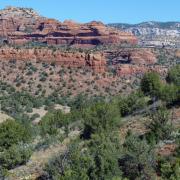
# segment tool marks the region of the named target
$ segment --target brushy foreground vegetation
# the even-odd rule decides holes
[[[5,178],[10,170],[27,163],[33,152],[38,149],[47,148],[50,144],[57,143],[61,143],[63,139],[68,138],[70,133],[76,129],[80,134],[70,142],[66,150],[53,157],[44,167],[44,172],[38,179],[67,180],[97,180],[118,180],[127,179],[131,180],[138,179],[165,179],[176,180],[180,179],[180,154],[179,127],[174,126],[172,122],[172,115],[171,110],[176,107],[179,108],[180,96],[180,66],[178,65],[169,71],[165,82],[160,80],[159,75],[153,72],[145,74],[141,82],[140,88],[136,91],[124,97],[120,96],[109,98],[98,97],[92,98],[88,98],[82,95],[77,96],[75,99],[66,99],[60,97],[55,93],[48,97],[33,97],[26,92],[18,92],[9,85],[2,83],[0,87],[1,94],[0,98],[2,110],[13,118],[0,124],[0,179]],[[147,132],[140,135],[134,134],[133,131],[128,131],[123,139],[119,130],[122,125],[124,119],[129,116],[133,117],[134,114],[141,114],[149,119],[147,126]],[[43,106],[49,111],[42,119],[39,124],[34,125],[32,122],[36,115],[30,117],[28,113],[32,112],[32,108],[39,108]],[[166,157],[157,152],[159,145],[167,142],[175,145],[175,150]],[[55,110],[54,105],[59,104],[67,105],[71,107],[71,112],[66,114],[59,110]]]

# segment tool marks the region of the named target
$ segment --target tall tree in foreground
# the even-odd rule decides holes
[[[171,134],[173,129],[172,125],[170,121],[170,115],[166,108],[162,107],[160,109],[155,112],[156,113],[151,114],[150,119],[151,117],[151,122],[149,126],[147,127],[151,130],[150,131],[147,136],[147,137],[150,142],[155,141],[157,143],[161,140],[165,140],[169,139],[169,138]]]
[[[148,180],[154,177],[155,172],[153,168],[155,165],[154,153],[152,149],[153,148],[149,146],[145,140],[141,140],[137,137],[133,135],[129,135],[126,139],[126,140],[123,146],[124,146],[124,154],[119,160],[119,164],[121,169],[123,173],[123,176],[126,177],[131,180],[140,179]]]
[[[66,153],[58,156],[54,159],[50,161],[46,168],[47,175],[49,179],[54,179],[71,180],[69,179],[77,180],[81,179],[86,180],[100,180],[98,179],[107,180],[112,180],[116,178],[120,178],[122,174],[118,164],[118,158],[121,152],[120,143],[117,125],[120,119],[118,108],[111,104],[103,103],[98,103],[86,109],[83,116],[84,120],[84,129],[82,137],[80,140],[71,144]]]

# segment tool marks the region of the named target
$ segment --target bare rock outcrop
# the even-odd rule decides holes
[[[106,67],[106,60],[103,54],[99,53],[93,54],[88,54],[77,52],[71,53],[73,52],[63,52],[59,50],[54,51],[51,49],[46,48],[36,49],[37,48],[29,49],[22,48],[20,49],[16,49],[12,47],[2,47],[4,48],[0,48],[0,59],[6,61],[16,60],[27,61],[41,61],[49,63],[55,62],[58,65],[75,68],[76,67],[82,67],[80,68],[88,67],[98,73],[102,73],[105,71]]]
[[[153,50],[145,49],[141,49],[143,48],[139,49],[132,50],[131,55],[132,62],[136,64],[153,64],[157,62],[157,58],[155,54],[151,51]]]
[[[118,43],[137,44],[137,38],[131,33],[123,32],[110,27],[105,26],[103,23],[94,21],[89,23],[84,24],[76,23],[72,21],[65,21],[62,23],[54,19],[50,19],[40,16],[32,9],[26,8],[21,8],[9,7],[5,9],[0,11],[0,36],[3,41],[7,43],[14,44],[23,44],[29,42],[37,42],[44,43],[50,45],[82,45],[80,46],[89,45],[109,44]]]
[[[111,51],[109,51],[105,52],[106,57],[109,59],[111,59],[111,63],[114,65],[123,64],[144,64],[148,65],[153,64],[157,62],[157,58],[155,53],[150,49],[146,48],[121,48]]]

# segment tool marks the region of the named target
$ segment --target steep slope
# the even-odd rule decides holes
[[[107,44],[120,43],[137,44],[137,38],[131,33],[124,32],[105,26],[103,23],[94,21],[89,23],[84,24],[76,23],[72,21],[66,21],[62,23],[54,19],[50,19],[43,17],[39,15],[32,9],[24,8],[8,7],[5,9],[0,11],[0,32],[1,42],[13,44],[22,44],[33,41],[43,43],[50,45],[75,45],[79,44],[83,46],[84,45],[92,45]]]
[[[24,48],[18,49],[6,46],[7,47],[0,48],[0,57],[1,61],[12,61],[16,60],[25,61],[33,61],[37,62],[41,61],[49,63],[55,63],[58,65],[75,68],[80,68],[89,67],[96,72],[101,73],[105,71],[106,65],[106,60],[103,54],[101,53],[89,53],[87,54],[78,52],[72,53],[74,52],[63,52],[60,50],[55,50],[48,48],[44,48],[38,49],[34,48],[28,49]]]

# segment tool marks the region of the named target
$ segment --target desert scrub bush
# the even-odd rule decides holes
[[[0,152],[0,162],[2,167],[3,165],[3,168],[8,169],[12,169],[20,165],[22,165],[26,163],[28,161],[32,154],[32,148],[27,144],[20,144],[18,145],[12,145],[9,149],[5,149],[1,154]]]
[[[54,60],[53,63],[52,61],[50,65],[53,67],[57,66],[56,65],[56,62]]]
[[[119,161],[120,169],[121,169],[123,173],[123,177],[125,177],[131,180],[136,179],[154,179],[155,177],[155,169],[156,161],[154,151],[152,147],[144,140],[139,139],[139,138],[134,135],[130,134],[128,134],[126,138],[125,142],[123,145],[124,150],[124,154],[120,156]]]
[[[161,100],[167,103],[168,104],[172,104],[177,101],[178,101],[179,95],[179,90],[178,86],[177,86],[173,84],[165,84],[163,85],[162,86],[162,87],[160,91],[160,95],[159,95]]]
[[[19,123],[14,120],[8,120],[1,124],[0,125],[0,140],[1,138],[0,145],[0,151],[6,149],[10,148],[12,145],[20,143],[20,142],[24,143],[31,142],[29,141],[33,138],[32,137],[30,132],[26,127]]]
[[[142,79],[141,82],[141,86],[140,84],[142,92],[146,95],[150,95],[152,97],[159,97],[159,95],[162,83],[161,85],[161,82],[160,77],[157,73],[153,72],[148,72],[150,73],[146,73]]]
[[[87,142],[82,142],[78,139],[71,143],[68,148],[66,152],[57,156],[50,161],[45,168],[45,170],[49,179],[72,179],[76,180],[81,179],[115,179],[115,177],[121,177],[121,171],[118,165],[119,147],[119,137],[116,131],[118,128],[117,124],[119,119],[119,113],[117,109],[113,106],[109,105],[105,103],[98,103],[86,108],[82,116],[84,120],[83,140],[88,138]],[[91,136],[86,136],[89,134]]]
[[[105,131],[108,132],[110,132],[114,130],[118,125],[120,121],[120,114],[117,107],[112,104],[109,104],[100,102],[90,106],[90,107],[84,110],[83,116],[84,122],[84,130],[82,136],[86,139],[90,139],[93,134],[97,134]]]
[[[45,82],[47,79],[47,77],[43,76],[41,76],[39,80],[40,81]]]
[[[33,75],[33,71],[29,70],[28,71],[26,74],[28,76],[29,76]]]
[[[49,67],[49,64],[44,62],[42,63],[42,67],[47,68]]]
[[[38,89],[42,89],[42,84],[38,84],[37,87]]]
[[[158,161],[157,172],[158,173],[161,175],[161,179],[168,180],[175,180],[180,179],[180,161],[178,157],[178,155],[172,155],[174,156],[163,157],[159,157]]]
[[[21,165],[27,162],[29,159],[31,155],[32,151],[31,147],[28,144],[32,139],[31,131],[25,126],[20,123],[19,123],[14,120],[8,120],[1,124],[0,125],[0,140],[1,138],[0,145],[0,163],[2,167],[6,169],[10,169],[14,168],[19,165]]]
[[[144,94],[139,91],[140,92],[136,92],[129,95],[125,97],[117,97],[117,100],[115,100],[118,104],[121,115],[124,116],[128,115],[136,111],[143,109],[147,104]]]
[[[41,121],[40,123],[40,127],[41,133],[43,136],[46,135],[56,135],[58,134],[58,130],[64,126],[68,124],[71,119],[70,120],[70,115],[67,114],[63,114],[60,110],[56,110],[58,111],[51,112],[44,116]]]
[[[150,114],[151,121],[148,127],[150,130],[150,132],[145,135],[148,142],[152,143],[157,143],[161,140],[166,140],[170,139],[172,131],[173,131],[173,127],[170,121],[170,115],[168,111],[165,107],[160,107],[157,111]]]
[[[173,83],[178,86],[180,86],[180,65],[177,65],[173,67],[169,70],[167,77],[168,78],[166,78],[169,83]]]

